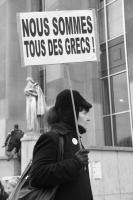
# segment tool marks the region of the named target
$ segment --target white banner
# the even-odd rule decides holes
[[[97,61],[97,36],[95,14],[94,10],[75,10],[71,11],[66,11],[44,12],[39,12],[17,13],[17,23],[19,35],[22,61],[22,66],[35,65],[52,64],[63,63],[76,62],[93,61]]]

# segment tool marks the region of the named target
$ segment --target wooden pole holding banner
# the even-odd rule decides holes
[[[44,88],[44,93],[45,103],[46,101],[46,97],[47,93],[46,88],[46,65],[43,65],[43,76],[44,82],[43,80]],[[43,0],[41,1],[42,11],[45,11],[45,0]]]
[[[28,66],[27,69],[27,77],[32,77],[32,66]],[[31,1],[27,1],[27,11],[30,12],[31,12]]]
[[[68,82],[70,90],[72,102],[73,109],[75,122],[76,127],[76,131],[78,138],[78,140],[79,144],[81,150],[82,148],[82,146],[80,136],[78,125],[78,123],[76,113],[75,104],[72,90],[72,86],[70,76],[69,70],[69,66],[66,66],[66,69],[68,78]]]

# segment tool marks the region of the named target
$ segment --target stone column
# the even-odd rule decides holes
[[[40,135],[39,133],[33,132],[27,132],[27,134],[26,132],[21,140],[21,174],[24,171],[27,165],[32,158],[33,149],[36,142]]]

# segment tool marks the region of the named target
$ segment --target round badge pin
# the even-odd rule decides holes
[[[75,146],[76,145],[78,144],[78,140],[76,138],[72,138],[72,142]]]

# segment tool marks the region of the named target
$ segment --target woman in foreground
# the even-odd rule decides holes
[[[73,109],[71,95],[70,90],[64,90],[57,95],[56,101],[54,107],[49,111],[47,120],[50,126],[50,130],[46,133],[42,134],[38,140],[34,148],[33,155],[33,161],[30,174],[31,186],[38,188],[50,188],[59,185],[58,189],[55,196],[55,200],[93,200],[89,174],[88,167],[88,156],[89,150],[84,148],[80,149],[78,138],[76,131],[76,127]],[[77,119],[79,119],[79,114],[82,113],[82,115],[87,116],[92,105],[83,98],[77,90],[73,90],[73,95],[76,113]],[[64,136],[63,137],[64,143],[64,152],[62,161],[57,161],[58,149],[58,143],[60,135]],[[81,135],[87,131],[81,126],[79,126],[79,131]]]

